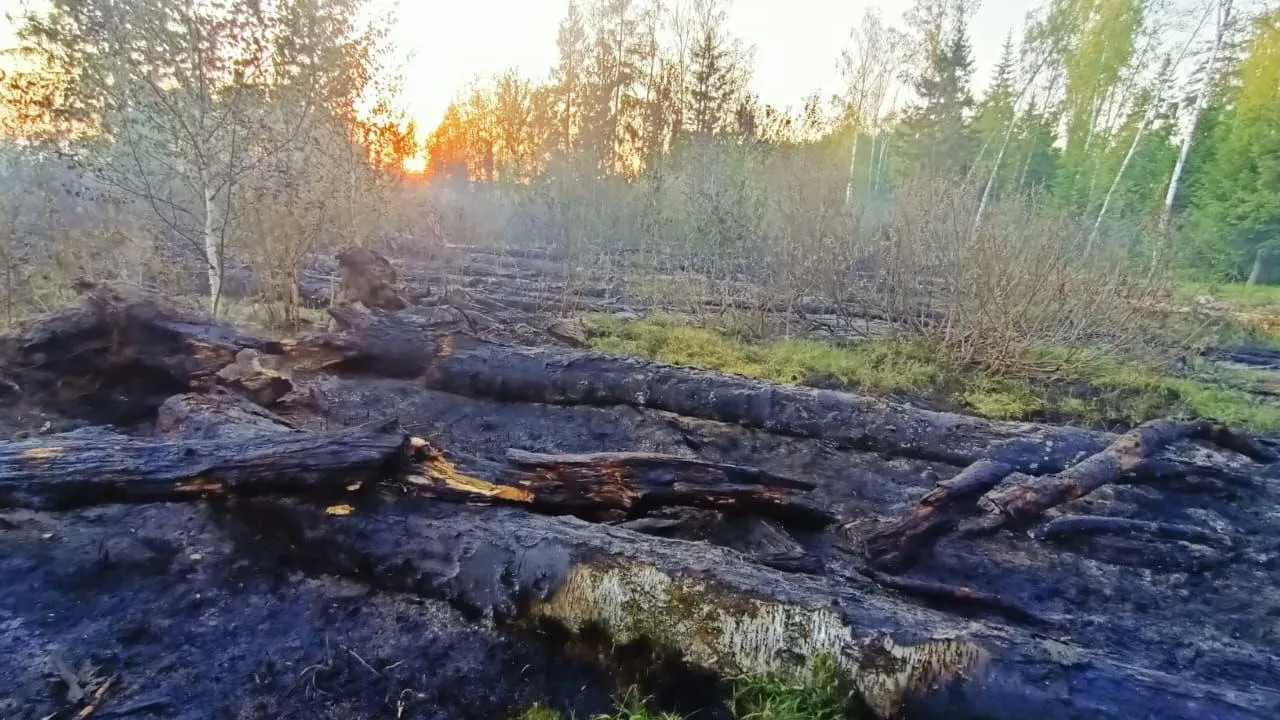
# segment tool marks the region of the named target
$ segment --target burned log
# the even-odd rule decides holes
[[[401,481],[415,494],[453,501],[523,505],[536,513],[571,514],[593,519],[613,517],[634,518],[664,507],[714,508],[729,515],[771,518],[788,527],[815,530],[834,522],[834,515],[803,498],[814,487],[812,483],[782,477],[753,468],[650,453],[603,453],[588,455],[535,454],[511,449],[503,462],[440,449],[424,438],[406,439],[407,456],[401,462],[384,467],[386,474],[374,479]],[[188,394],[173,397],[162,406],[157,423],[158,434],[167,439],[235,440],[261,441],[277,433],[295,432],[284,420],[227,393],[211,395]],[[318,444],[331,434],[310,434]]]
[[[1110,535],[1128,538],[1183,541],[1224,548],[1229,548],[1232,544],[1230,537],[1219,532],[1208,529],[1182,524],[1155,522],[1119,517],[1080,515],[1058,517],[1031,532],[1037,539],[1066,540],[1099,535]]]
[[[1000,421],[926,410],[869,396],[779,384],[714,372],[588,352],[511,346],[480,339],[465,333],[425,328],[408,313],[350,315],[335,313],[340,330],[304,339],[289,349],[290,360],[300,367],[419,380],[432,389],[469,397],[563,405],[626,405],[756,428],[772,433],[821,440],[847,448],[966,466],[979,462],[982,475],[1017,472],[1052,473],[1105,449],[1117,437],[1109,433],[1075,428]],[[1158,456],[1186,466],[1194,464],[1191,458]]]
[[[1040,457],[1045,448],[1028,435],[1049,434],[1059,440],[1052,458],[1091,454],[1105,447],[1109,435],[1089,431],[998,422],[923,410],[866,396],[777,384],[713,372],[586,352],[528,348],[503,345],[455,332],[426,333],[407,313],[355,316],[335,314],[340,331],[303,339],[289,352],[301,366],[405,378],[422,378],[428,387],[471,397],[489,397],[508,402],[602,405],[620,404],[662,410],[686,416],[739,424],[778,433],[825,440],[849,447],[966,464],[983,457],[991,445],[1014,437],[1023,441],[1023,450]]]
[[[573,512],[617,509],[635,517],[659,507],[678,506],[712,509],[736,515],[754,515],[777,520],[787,525],[811,529],[824,527],[835,520],[829,512],[802,501],[803,494],[814,489],[812,483],[777,476],[759,469],[649,453],[602,453],[575,455],[558,455],[509,450],[506,457],[512,468],[503,473],[503,478],[531,491],[530,503],[539,508]]]
[[[1261,461],[1275,461],[1274,455],[1246,439],[1240,439],[1222,426],[1206,421],[1184,421],[1164,419],[1149,422],[1120,437],[1104,450],[1056,474],[1033,478],[1017,472],[979,498],[978,505],[988,514],[972,529],[991,530],[1009,524],[1027,523],[1049,509],[1084,496],[1104,485],[1119,481],[1124,475],[1134,473],[1143,463],[1172,442],[1192,438],[1213,440],[1233,450],[1251,455]]]
[[[345,517],[327,517],[320,509],[294,502],[253,500],[237,511],[260,532],[291,549],[296,563],[313,572],[340,574],[382,587],[443,600],[511,624],[552,621],[576,632],[605,632],[615,646],[641,640],[680,654],[687,662],[732,674],[796,670],[818,655],[834,658],[877,718],[893,716],[1011,720],[1029,717],[1068,718],[1086,715],[1105,720],[1148,716],[1177,720],[1251,720],[1280,710],[1280,693],[1259,686],[1242,692],[1139,668],[1088,649],[1023,630],[959,621],[945,612],[904,604],[895,590],[885,592],[869,579],[788,574],[746,562],[736,553],[685,542],[668,541],[617,528],[533,515],[514,509],[443,508],[401,500],[367,504]],[[946,594],[937,585],[889,580],[907,593]],[[976,606],[1004,603],[988,594],[973,592],[964,601]]]
[[[392,425],[378,424],[323,433],[280,434],[273,432],[201,441],[169,441],[73,433],[0,444],[0,507],[57,510],[104,503],[143,502],[196,498],[211,495],[248,495],[285,492],[302,493],[341,490],[354,483],[390,476],[405,459],[408,439]]]

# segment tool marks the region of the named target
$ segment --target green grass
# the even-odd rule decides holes
[[[857,695],[847,677],[831,657],[820,656],[815,659],[810,673],[803,678],[779,675],[742,677],[735,680],[732,707],[734,716],[742,720],[839,720],[856,716],[859,706]]]
[[[1280,285],[1256,285],[1250,286],[1244,283],[1183,283],[1179,289],[1179,295],[1187,299],[1203,296],[1209,296],[1237,310],[1271,310],[1280,315]]]
[[[964,368],[948,367],[925,342],[894,339],[870,340],[847,346],[808,340],[784,340],[762,343],[746,342],[714,329],[692,326],[674,317],[656,316],[630,323],[609,317],[588,318],[590,341],[595,349],[619,355],[642,357],[668,363],[705,368],[786,383],[796,383],[831,378],[864,392],[926,396],[970,413],[995,419],[1043,419],[1099,426],[1130,425],[1163,416],[1192,416],[1210,418],[1261,432],[1280,432],[1280,403],[1248,392],[1248,388],[1277,382],[1258,372],[1221,370],[1194,363],[1176,374],[1152,360],[1121,359],[1108,354],[1044,349],[1028,359],[1028,365],[1045,369],[1034,376],[992,377]]]
[[[776,675],[739,677],[732,680],[730,708],[736,720],[839,720],[858,717],[859,704],[854,688],[831,657],[820,656],[815,659],[810,672],[800,676]],[[651,709],[637,693],[631,692],[625,696],[614,713],[594,716],[590,720],[682,720],[680,716]],[[563,715],[542,705],[534,705],[518,715],[515,720],[565,720]]]

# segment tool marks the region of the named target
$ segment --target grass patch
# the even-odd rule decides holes
[[[803,675],[744,676],[733,680],[729,709],[736,720],[840,720],[860,717],[860,704],[855,691],[834,660],[826,655],[815,658],[810,672]],[[614,713],[594,716],[589,720],[683,720],[679,715],[652,710],[636,692],[630,692],[623,699]],[[518,715],[514,720],[565,720],[565,716],[544,706],[534,705]]]
[[[927,393],[941,382],[941,371],[936,357],[924,344],[892,340],[867,342],[846,346],[808,340],[783,340],[766,343],[748,343],[716,330],[693,326],[674,317],[658,315],[639,321],[620,321],[608,316],[592,316],[586,320],[592,348],[611,354],[642,357],[670,364],[698,367],[779,382],[796,384],[833,378],[842,383],[880,392],[898,392]]]
[[[832,657],[820,656],[815,658],[809,675],[802,678],[779,676],[756,676],[740,678],[735,681],[732,706],[734,716],[743,720],[837,720],[859,716],[859,702],[855,691]]]
[[[1271,310],[1280,316],[1280,285],[1248,285],[1244,283],[1185,283],[1180,286],[1178,294],[1187,299],[1203,296],[1209,296],[1237,310]]]
[[[1210,418],[1259,432],[1280,432],[1280,403],[1249,391],[1278,381],[1259,372],[1219,370],[1208,364],[1189,362],[1176,373],[1155,360],[1122,359],[1111,355],[1073,350],[1042,350],[1029,359],[1028,365],[1044,369],[1033,376],[993,377],[968,369],[950,367],[923,341],[894,339],[870,340],[846,346],[810,340],[782,340],[753,344],[713,328],[698,327],[671,316],[655,316],[637,321],[620,321],[611,317],[590,317],[587,324],[592,347],[605,352],[715,370],[784,383],[820,384],[831,379],[862,391],[926,396],[970,413],[994,419],[1041,419],[1109,427],[1131,425],[1163,416],[1190,416]]]

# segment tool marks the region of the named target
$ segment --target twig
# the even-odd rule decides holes
[[[100,706],[117,676],[113,676],[105,681],[92,693],[89,703],[85,706],[74,716],[74,720],[84,720],[93,714]]]
[[[1226,535],[1206,529],[1188,525],[1156,522],[1117,517],[1082,515],[1060,517],[1031,532],[1032,536],[1038,539],[1066,539],[1084,535],[1118,535],[1130,537],[1177,540],[1227,547],[1232,545],[1231,539]]]
[[[900,592],[906,595],[967,605],[971,605],[996,612],[1011,619],[1043,625],[1054,626],[1058,623],[997,595],[976,590],[966,586],[959,586],[892,575],[869,568],[860,568],[859,572],[877,584]]]

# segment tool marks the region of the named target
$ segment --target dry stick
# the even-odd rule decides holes
[[[1141,464],[1167,445],[1175,441],[1187,439],[1207,440],[1260,461],[1273,461],[1275,455],[1250,439],[1239,436],[1221,425],[1202,420],[1183,421],[1171,419],[1161,419],[1145,423],[1119,438],[1107,448],[1060,473],[1037,478],[1019,474],[1014,479],[986,493],[977,503],[987,514],[969,526],[968,531],[987,532],[1011,524],[1025,523],[1035,519],[1048,509],[1082,497],[1135,471]]]
[[[965,605],[970,605],[993,611],[1012,619],[1044,625],[1056,625],[1057,623],[1015,603],[1005,600],[998,595],[977,590],[966,586],[952,585],[888,574],[867,567],[858,571],[879,585],[893,589],[907,595]]]
[[[1229,548],[1233,544],[1230,536],[1210,530],[1188,525],[1147,521],[1118,517],[1083,515],[1061,517],[1053,520],[1045,525],[1032,531],[1032,536],[1038,539],[1060,540],[1071,539],[1081,536],[1102,535],[1115,535],[1138,539],[1162,539],[1184,541]]]
[[[1017,469],[1012,463],[983,459],[974,463],[949,480],[942,482],[899,518],[868,536],[866,543],[870,559],[876,566],[900,568],[908,564],[925,544],[935,537],[948,531],[958,522],[963,499],[974,497],[994,487]]]

